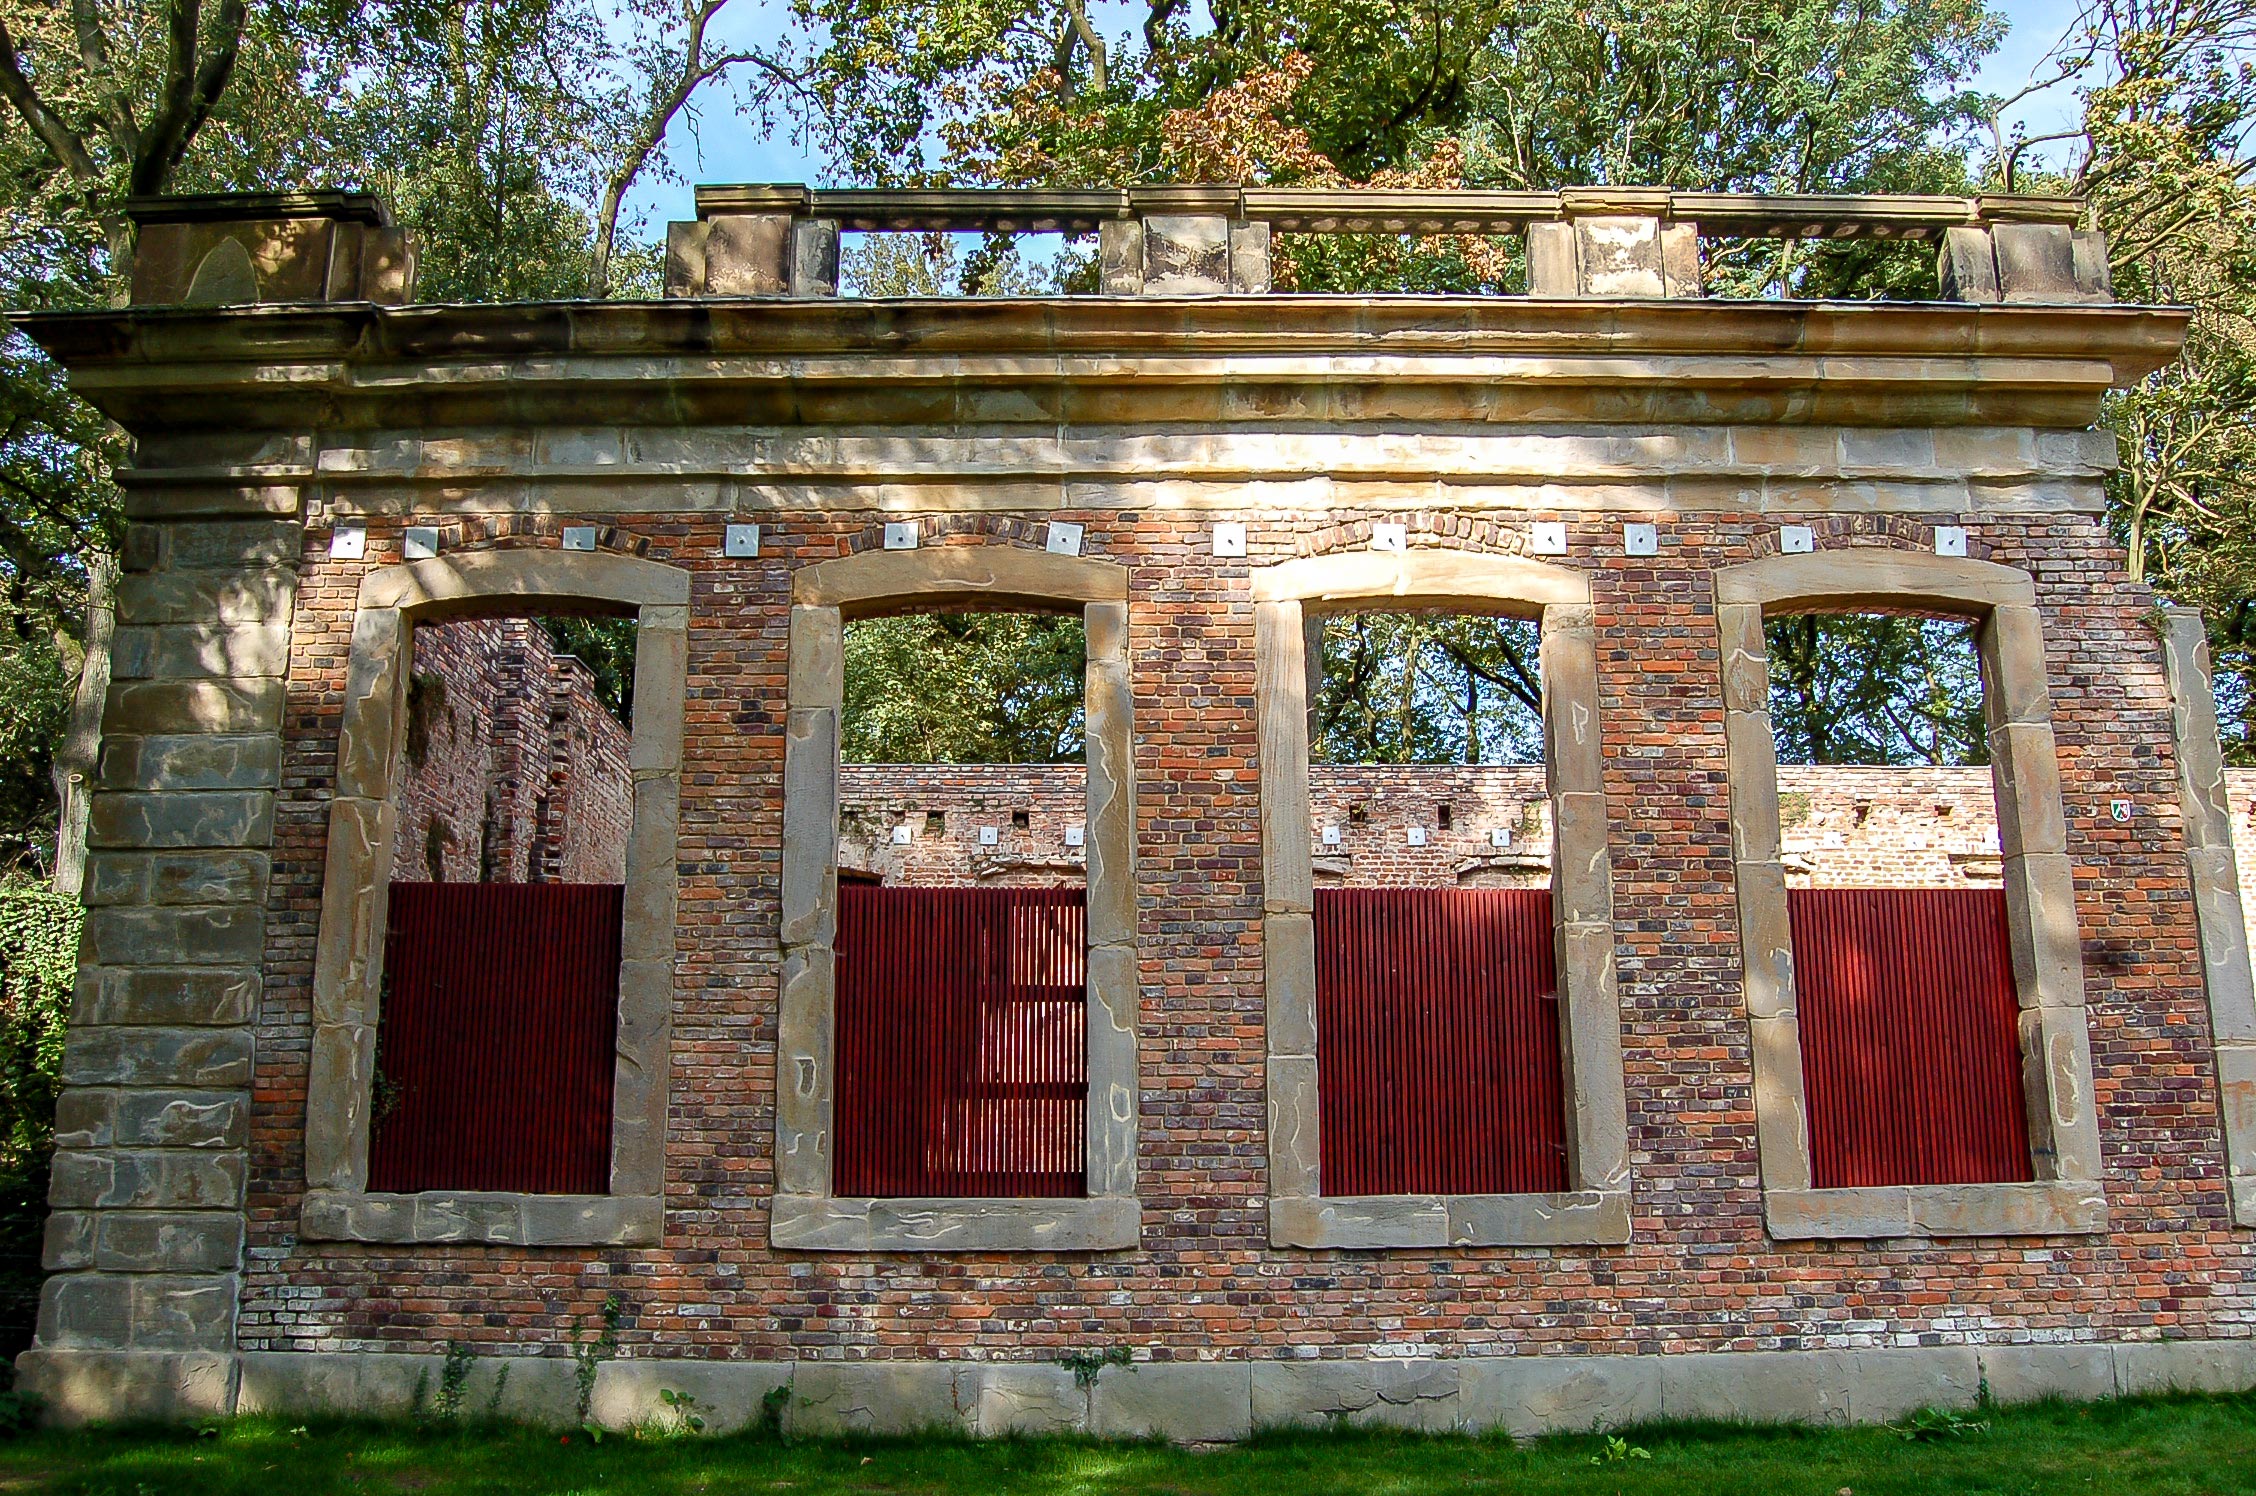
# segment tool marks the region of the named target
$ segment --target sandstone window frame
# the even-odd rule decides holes
[[[1405,552],[1340,552],[1281,563],[1252,572],[1261,801],[1271,1244],[1278,1247],[1360,1249],[1619,1244],[1631,1239],[1631,1188],[1593,610],[1585,573],[1509,554],[1420,546]],[[1547,788],[1553,827],[1553,905],[1570,1188],[1559,1194],[1328,1196],[1321,1193],[1313,913],[1313,833],[1309,783],[1312,688],[1321,673],[1320,622],[1333,614],[1398,609],[1469,612],[1539,620]]]
[[[1765,1218],[1771,1237],[1788,1240],[2078,1235],[2102,1232],[2106,1219],[2074,888],[2050,709],[2042,620],[2029,574],[1997,563],[1880,547],[1849,547],[1770,557],[1720,569],[1713,576],[1730,790],[1731,830]],[[1779,817],[1777,760],[1770,719],[1765,619],[1799,613],[1876,611],[1953,615],[1976,623],[2020,1023],[2022,1066],[2034,1178],[2029,1182],[1817,1188],[1813,1182]]]
[[[775,1181],[768,1235],[773,1248],[817,1252],[1085,1252],[1134,1248],[1142,1231],[1137,1172],[1139,975],[1137,971],[1133,719],[1127,636],[1129,571],[1116,563],[989,543],[862,552],[800,567],[792,575],[785,754],[776,1089]],[[1083,1198],[870,1198],[832,1194],[839,747],[844,687],[843,628],[852,619],[953,608],[1081,613],[1085,631],[1087,1043],[1086,1191]]]
[[[663,1227],[664,1154],[677,896],[677,844],[690,573],[662,562],[605,552],[575,553],[542,548],[456,553],[373,569],[360,580],[339,738],[315,968],[305,1144],[308,1191],[298,1221],[304,1239],[383,1243],[496,1243],[538,1246],[659,1244]],[[626,857],[609,1193],[598,1195],[548,1195],[448,1190],[393,1194],[367,1190],[374,1062],[389,884],[398,814],[394,798],[404,746],[413,627],[426,621],[590,610],[590,604],[630,611],[637,623],[630,761],[634,810]]]

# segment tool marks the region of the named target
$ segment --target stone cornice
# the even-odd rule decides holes
[[[2099,398],[2174,358],[2190,315],[2181,309],[2087,306],[1264,296],[1260,297],[730,301],[380,307],[364,305],[34,313],[13,320],[72,371],[74,387],[134,431],[617,420],[625,423],[970,424],[1399,419],[2084,426],[2096,417]],[[1325,391],[1313,406],[1295,392]]]

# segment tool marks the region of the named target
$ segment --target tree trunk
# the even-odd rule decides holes
[[[114,592],[117,566],[115,557],[97,551],[89,556],[88,614],[84,656],[66,735],[56,754],[51,772],[60,804],[52,887],[57,894],[79,896],[84,880],[89,803],[100,744],[102,714],[110,680],[112,639],[115,625]]]

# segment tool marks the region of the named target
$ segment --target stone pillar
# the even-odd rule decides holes
[[[1109,221],[1100,226],[1100,285],[1108,295],[1204,295],[1265,293],[1271,288],[1270,225],[1245,219],[1242,190],[1232,186],[1135,187],[1128,192],[1129,218]]]
[[[1563,221],[1530,223],[1527,238],[1530,295],[1543,298],[1689,298],[1703,295],[1697,225],[1670,219],[1670,193],[1667,189],[1571,188],[1561,194]]]
[[[270,849],[302,524],[297,518],[181,513],[143,489],[126,539],[113,667],[89,829],[88,910],[59,1100],[38,1340],[20,1363],[28,1386],[73,1415],[223,1412],[231,1399],[256,1010],[261,984]]]
[[[386,203],[373,193],[327,192],[170,195],[127,199],[125,210],[137,229],[130,297],[132,304],[223,305],[357,301],[399,306],[413,299],[415,251],[409,235],[393,225]]]
[[[710,296],[788,296],[802,299],[837,295],[839,223],[810,216],[814,197],[805,185],[787,184],[699,189],[697,221],[669,223],[663,294],[670,298]]]
[[[2235,1224],[2256,1227],[2256,1002],[2215,710],[2205,623],[2197,608],[2164,609],[2165,667],[2171,690],[2188,869],[2216,1055],[2227,1182]]]
[[[2104,303],[2112,301],[2111,276],[2104,233],[2077,229],[2068,223],[2003,221],[1946,228],[1938,253],[1938,279],[1943,299],[1977,303]]]

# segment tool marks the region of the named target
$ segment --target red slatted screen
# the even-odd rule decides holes
[[[2002,889],[1808,889],[1788,892],[1814,1183],[1819,1187],[2017,1181],[2032,1178],[2022,1086],[2018,1011]]]
[[[1318,889],[1315,895],[1321,1186],[1328,1195],[1553,1192],[1566,1189],[1564,1113],[1550,892],[1543,889]]]
[[[608,1192],[623,888],[613,884],[391,884],[378,1060],[382,1081],[371,1141],[369,1188],[380,1192],[443,1189],[600,1194]]]
[[[1086,982],[1084,893],[1078,888],[904,888],[841,883],[837,945],[834,1191],[842,1196],[1073,1197],[1085,1194]]]

